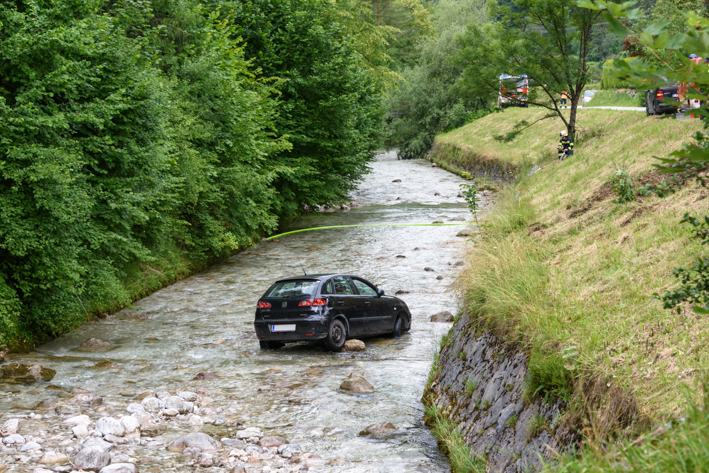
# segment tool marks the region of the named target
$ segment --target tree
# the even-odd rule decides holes
[[[538,106],[550,110],[563,121],[570,136],[574,136],[576,129],[577,107],[589,77],[588,57],[592,32],[599,19],[599,12],[577,7],[574,0],[513,0],[512,7],[497,7],[491,14],[499,20],[484,26],[472,25],[461,39],[462,46],[458,59],[465,70],[460,79],[460,88],[472,93],[484,96],[491,100],[498,95],[499,77],[502,73],[515,76],[526,75],[529,79],[529,105]],[[571,100],[569,118],[560,109],[559,98],[562,91],[567,91]]]
[[[486,2],[482,0],[440,0],[433,11],[433,20],[437,36],[419,45],[419,57],[416,65],[401,72],[404,78],[401,82],[398,90],[391,94],[388,104],[393,116],[388,119],[386,128],[388,145],[398,147],[401,159],[424,157],[430,150],[436,135],[447,129],[461,126],[474,110],[485,107],[484,101],[466,94],[465,98],[454,86],[463,70],[461,66],[455,63],[454,58],[458,49],[457,36],[464,32],[469,23],[483,24],[487,18]]]

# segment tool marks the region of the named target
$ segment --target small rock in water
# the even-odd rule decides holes
[[[98,448],[108,452],[113,448],[112,444],[101,439],[96,437],[91,437],[82,443],[79,447],[80,450],[86,448]]]
[[[80,345],[76,350],[85,351],[106,350],[114,347],[111,343],[95,338],[90,338]]]
[[[39,402],[33,407],[33,410],[45,411],[53,408],[53,405],[48,401],[44,400]]]
[[[79,415],[64,420],[62,423],[64,424],[77,425],[90,425],[92,422],[88,415]]]
[[[20,452],[30,451],[37,450],[41,450],[42,446],[35,442],[28,442],[26,443],[19,448]]]
[[[391,181],[394,183],[403,182],[400,180],[402,179],[396,179]]]
[[[74,467],[80,470],[93,471],[97,472],[109,464],[111,459],[109,453],[99,447],[95,446],[94,447],[82,448],[82,450],[74,457],[72,462]]]
[[[204,433],[192,433],[180,437],[171,443],[167,448],[170,451],[181,451],[189,447],[198,448],[203,451],[213,451],[218,450],[222,447],[221,443]]]
[[[454,316],[451,312],[447,311],[442,311],[431,316],[430,319],[431,322],[450,322],[454,321]]]
[[[469,229],[465,229],[458,232],[456,236],[461,237],[469,237],[473,235],[475,233],[471,230]]]
[[[433,269],[429,267],[425,267],[424,270],[424,271],[429,272],[435,272],[434,269]]]
[[[43,468],[35,468],[32,473],[54,473],[54,471]],[[3,473],[8,470],[7,469],[4,465],[0,465],[0,473]]]
[[[145,411],[150,412],[156,413],[164,409],[164,402],[155,397],[150,396],[145,398],[140,402]]]
[[[8,445],[18,445],[23,444],[25,443],[25,439],[22,435],[18,434],[12,434],[8,436],[3,438],[2,443]]]
[[[19,419],[14,418],[6,421],[0,430],[0,436],[5,437],[10,436],[8,435],[16,434],[19,428]]]
[[[139,420],[132,416],[123,416],[120,421],[124,428],[126,434],[129,434],[138,431],[141,425]]]
[[[69,463],[69,457],[61,453],[53,451],[45,453],[43,457],[39,461],[39,463],[48,465],[61,464]]]
[[[55,376],[56,371],[52,369],[43,367],[35,364],[26,364],[10,363],[1,367],[2,371],[2,376],[1,378],[4,382],[14,384],[28,384],[40,381],[40,380],[49,381]]]
[[[396,258],[400,258],[402,259],[407,257],[404,255],[397,255]]]
[[[98,370],[115,369],[119,369],[122,367],[118,364],[113,362],[107,361],[101,361],[90,368],[93,370]]]
[[[246,445],[247,444],[243,441],[239,439],[225,438],[221,438],[221,442],[224,446],[233,447],[242,447]]]
[[[432,224],[441,224],[445,223],[441,220],[435,220],[437,221],[433,221]]]
[[[72,432],[74,436],[78,439],[82,439],[88,436],[89,434],[87,427],[84,425],[77,425],[72,428]]]
[[[125,429],[121,422],[117,419],[110,417],[102,417],[96,421],[95,429],[105,436],[108,435],[113,435],[117,437],[122,437],[125,433]]]
[[[201,427],[204,423],[204,422],[201,416],[197,415],[193,415],[188,419],[188,424],[193,425],[191,426]]]
[[[358,434],[361,436],[369,436],[381,439],[390,437],[401,433],[401,431],[397,430],[395,426],[389,422],[381,422],[383,423],[372,424],[368,426],[362,431]]]
[[[444,276],[440,275],[436,277],[437,280],[441,280],[444,278],[442,277]]]
[[[133,414],[143,414],[146,412],[144,407],[140,404],[134,403],[130,403],[126,409],[128,413]]]
[[[237,438],[241,439],[258,438],[264,437],[260,429],[253,427],[251,427],[243,430],[238,430],[236,433]]]
[[[192,402],[196,401],[198,396],[196,393],[192,392],[178,392],[177,395],[185,401]]]
[[[302,453],[300,446],[296,444],[286,444],[279,446],[277,450],[278,454],[286,458],[290,458],[294,456],[294,455],[298,455]]]
[[[137,473],[138,471],[136,467],[133,463],[115,463],[102,468],[98,473]]]
[[[344,347],[344,351],[357,352],[366,351],[366,346],[364,342],[360,340],[355,339],[351,339],[346,341]]]
[[[269,437],[265,437],[261,438],[259,442],[259,446],[264,447],[262,448],[276,447],[289,443],[285,438],[277,436],[271,436]]]
[[[216,374],[209,372],[200,372],[192,379],[195,380],[201,380],[217,378],[220,376]]]
[[[395,295],[402,294],[407,294],[411,292],[409,291],[401,290],[397,290],[395,293]]]
[[[375,391],[374,387],[363,377],[364,373],[360,370],[356,370],[348,376],[340,385],[340,389],[346,390],[355,393],[370,393]]]
[[[173,408],[174,409],[166,409],[162,411],[162,414],[165,416],[170,417],[174,417],[179,415],[180,414],[178,410]]]

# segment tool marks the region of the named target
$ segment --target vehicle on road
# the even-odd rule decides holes
[[[592,100],[593,96],[596,94],[597,90],[585,90],[584,93],[582,100],[582,105],[585,105]]]
[[[499,77],[498,105],[501,109],[507,106],[515,106],[528,107],[528,101],[529,81],[526,75],[514,76],[503,74]]]
[[[665,86],[652,89],[648,91],[646,99],[646,115],[670,114],[677,113],[678,109],[678,96],[679,94],[677,86]]]
[[[344,274],[317,274],[290,277],[275,282],[258,301],[254,324],[256,334],[262,349],[277,349],[289,342],[320,340],[329,351],[341,350],[348,338],[387,335],[398,337],[411,328],[411,314],[406,304],[400,298],[385,295],[384,291],[361,277]]]

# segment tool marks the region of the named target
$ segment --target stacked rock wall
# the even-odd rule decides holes
[[[452,329],[449,340],[440,353],[440,373],[428,387],[425,395],[427,402],[435,404],[445,416],[457,423],[459,428],[471,450],[471,454],[485,457],[488,466],[487,471],[500,472],[521,472],[533,470],[540,465],[539,455],[547,459],[554,457],[554,452],[565,450],[565,440],[560,441],[553,435],[563,407],[560,403],[546,404],[539,400],[530,404],[525,404],[523,397],[527,368],[528,355],[514,348],[504,345],[490,333],[477,333],[470,328],[468,314],[462,314]]]

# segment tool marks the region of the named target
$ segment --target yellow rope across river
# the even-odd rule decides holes
[[[289,235],[297,233],[319,230],[339,228],[366,227],[395,226],[450,226],[471,225],[471,223],[427,223],[429,224],[421,223],[412,223],[408,224],[370,224],[348,225],[341,225],[317,227],[310,228],[291,231],[269,237],[265,240],[270,240]]]

